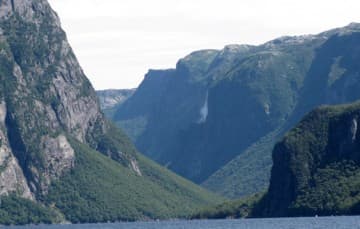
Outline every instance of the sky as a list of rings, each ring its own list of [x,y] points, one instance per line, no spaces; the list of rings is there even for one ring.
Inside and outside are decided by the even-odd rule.
[[[248,44],[257,45],[284,35],[295,35],[314,34],[337,27],[341,27],[353,22],[360,22],[360,0],[228,0],[49,0],[50,4],[58,14],[69,41],[84,71],[96,89],[110,89],[135,88],[140,84],[149,69],[161,69],[174,68],[178,60],[194,51],[202,49],[220,49],[229,44]]]

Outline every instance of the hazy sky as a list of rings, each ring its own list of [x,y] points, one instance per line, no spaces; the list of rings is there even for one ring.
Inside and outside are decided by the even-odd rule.
[[[117,88],[132,88],[138,86],[148,69],[169,68],[174,67],[178,59],[183,57],[193,51],[201,49],[219,49],[228,44],[260,44],[283,35],[296,35],[316,33],[336,27],[344,26],[352,22],[360,22],[360,0],[354,0],[227,0],[49,0],[53,8],[58,13],[69,40],[85,72],[96,89]]]

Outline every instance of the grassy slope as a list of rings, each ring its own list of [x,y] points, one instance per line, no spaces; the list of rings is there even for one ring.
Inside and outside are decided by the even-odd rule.
[[[102,222],[124,220],[132,220],[181,217],[185,217],[200,207],[218,202],[220,198],[173,174],[143,157],[139,155],[139,163],[142,170],[143,176],[138,176],[132,171],[122,166],[118,163],[104,156],[84,145],[74,142],[73,143],[76,153],[76,164],[75,169],[53,184],[46,199],[47,204],[53,204],[63,212],[66,218],[72,222]]]

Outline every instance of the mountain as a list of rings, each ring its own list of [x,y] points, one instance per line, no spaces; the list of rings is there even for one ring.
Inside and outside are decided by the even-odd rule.
[[[269,190],[263,194],[258,194],[250,197],[205,208],[192,216],[194,218],[219,218],[268,217],[286,217],[344,215],[358,215],[360,211],[360,194],[359,190],[360,184],[360,133],[359,129],[360,115],[360,102],[350,104],[331,106],[324,106],[317,108],[308,114],[275,145],[272,155],[274,163],[272,169]]]
[[[340,215],[349,214],[359,214],[360,198],[359,188],[360,184],[360,132],[358,126],[360,119],[360,102],[348,105],[328,106],[319,108],[310,113],[276,145],[273,152],[273,159],[274,163],[271,174],[270,187],[268,192],[263,199],[258,210],[262,213],[258,216],[269,216],[273,217],[286,216]]]
[[[0,5],[0,162],[0,224],[48,223],[64,221],[77,222],[104,222],[113,221],[181,217],[190,214],[195,208],[219,201],[218,197],[183,179],[154,163],[140,154],[122,131],[116,128],[106,119],[101,111],[97,96],[91,84],[84,74],[61,28],[59,19],[46,0],[1,0]]]
[[[359,67],[360,25],[353,23],[345,27],[313,35],[279,38],[258,46],[242,45],[230,45],[221,50],[203,50],[192,53],[179,61],[175,69],[159,70],[150,70],[134,95],[119,107],[113,118],[134,141],[137,147],[148,156],[177,173],[227,197],[234,198],[265,190],[269,183],[271,164],[271,152],[274,144],[308,112],[320,104],[334,104],[354,101],[360,97]]]
[[[113,114],[121,104],[125,102],[128,98],[132,96],[136,89],[108,89],[106,90],[102,90],[96,91],[98,98],[99,98],[100,106],[105,115],[110,119],[112,118]]]
[[[271,160],[271,154],[273,147],[277,141],[280,141],[284,134],[301,120],[302,117],[313,109],[323,104],[341,104],[355,101],[360,99],[360,69],[357,64],[360,60],[358,52],[360,48],[360,24],[353,23],[346,27],[332,30],[319,34],[318,37],[327,38],[324,42],[313,51],[313,57],[304,77],[303,82],[297,93],[296,105],[283,124],[250,146],[244,153],[239,155],[229,163],[216,173],[211,176],[204,184],[204,186],[230,197],[235,197],[245,195],[252,192],[251,190],[260,190],[264,188],[270,176]],[[256,188],[252,188],[243,184],[250,184]],[[260,179],[253,179],[253,177],[260,177]]]

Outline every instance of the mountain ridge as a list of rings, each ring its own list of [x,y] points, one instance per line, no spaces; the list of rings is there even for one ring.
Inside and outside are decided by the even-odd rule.
[[[260,191],[266,188],[270,176],[271,160],[271,150],[276,141],[281,139],[282,135],[300,120],[302,116],[318,105],[325,103],[351,102],[358,98],[355,86],[350,87],[350,81],[355,80],[358,70],[350,65],[357,59],[355,52],[359,24],[353,23],[345,27],[331,30],[315,35],[278,38],[258,46],[241,45],[226,46],[224,50],[198,51],[179,60],[176,69],[162,71],[150,71],[135,94],[124,103],[114,116],[114,120],[130,135],[139,149],[148,156],[178,173],[219,193],[234,198]],[[259,180],[247,174],[246,161],[240,169],[230,165],[226,167],[226,163],[240,164],[235,160],[237,156],[253,163],[255,167],[260,169],[258,175],[266,179]],[[335,59],[321,59],[335,47],[335,43],[343,47],[343,52],[335,51],[331,54]],[[325,100],[319,99],[311,101],[309,89],[316,94],[326,91],[330,95],[322,96]],[[250,190],[239,183],[245,179],[246,181],[255,180]],[[207,104],[206,120],[200,123],[203,105]],[[314,81],[316,74],[329,78],[328,82]],[[227,189],[229,182],[235,182],[238,190]],[[316,72],[322,65],[330,69]],[[342,64],[347,64],[347,68],[342,68]],[[314,84],[322,88],[314,89]],[[310,101],[314,104],[304,105]],[[229,177],[221,176],[229,173]],[[245,154],[242,152],[255,152]],[[224,170],[218,170],[224,166]],[[345,90],[349,91],[346,96]]]

